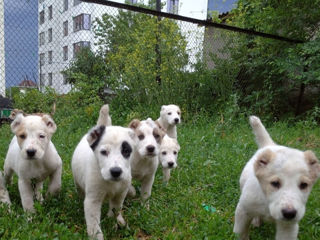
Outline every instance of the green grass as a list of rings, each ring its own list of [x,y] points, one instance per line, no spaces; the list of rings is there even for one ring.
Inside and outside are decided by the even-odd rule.
[[[129,227],[116,229],[114,219],[107,218],[107,204],[103,204],[101,224],[106,239],[172,239],[237,239],[232,232],[235,208],[240,194],[238,180],[242,169],[247,161],[253,154],[257,148],[247,120],[240,119],[236,122],[222,123],[218,120],[210,120],[205,117],[179,125],[179,142],[181,146],[179,157],[179,167],[174,170],[168,186],[162,185],[162,174],[159,168],[157,173],[150,202],[150,211],[142,207],[138,199],[126,199],[124,206],[124,215]],[[0,239],[86,239],[86,228],[83,210],[83,203],[76,192],[73,182],[70,165],[71,156],[76,145],[82,136],[91,126],[87,123],[80,123],[76,125],[70,120],[58,121],[58,129],[53,138],[54,143],[63,161],[62,191],[58,197],[49,199],[42,205],[36,203],[37,213],[28,222],[28,216],[23,212],[18,191],[16,177],[13,185],[8,188],[13,205],[11,213],[4,206],[0,210]],[[291,126],[285,122],[266,125],[271,135],[278,143],[301,149],[312,149],[320,157],[320,129],[300,123]],[[314,187],[309,199],[306,214],[300,224],[299,240],[320,239],[320,206],[319,201],[320,189],[319,182]],[[271,224],[267,223],[260,227],[251,231],[251,239],[263,240],[274,239],[275,227]],[[0,129],[0,165],[2,166],[8,146],[12,136],[8,125],[3,125]],[[203,205],[215,207],[215,212],[207,211]],[[117,119],[113,119],[113,123],[117,123]]]

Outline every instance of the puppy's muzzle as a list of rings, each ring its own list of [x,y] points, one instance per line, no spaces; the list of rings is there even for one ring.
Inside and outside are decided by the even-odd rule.
[[[26,150],[26,151],[28,158],[33,158],[35,156],[36,152],[36,150],[34,149],[30,149]]]
[[[168,162],[168,166],[169,168],[173,168],[174,164],[174,162]]]
[[[296,217],[297,211],[295,209],[289,208],[284,208],[286,209],[282,209],[282,214],[285,220],[292,220]]]
[[[122,173],[122,169],[119,167],[114,167],[110,169],[110,173],[113,178],[113,179],[118,180]]]
[[[154,154],[155,150],[155,146],[151,145],[149,145],[146,147],[147,153],[148,155],[152,155],[152,157],[155,153]]]
[[[175,124],[178,124],[179,122],[179,118],[175,118],[174,120]]]

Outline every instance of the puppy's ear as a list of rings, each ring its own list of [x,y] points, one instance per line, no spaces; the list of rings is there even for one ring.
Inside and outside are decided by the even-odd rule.
[[[11,124],[11,129],[14,134],[16,134],[17,131],[22,124],[24,117],[22,113],[18,112],[15,116],[14,120]]]
[[[274,159],[275,153],[273,153],[270,149],[266,149],[268,150],[263,151],[257,158],[254,164],[254,168],[255,174],[258,179],[263,176],[264,173],[266,169],[272,161]]]
[[[129,125],[129,128],[134,129],[134,130],[138,128],[137,127],[140,125],[140,121],[141,120],[135,119],[131,121]]]
[[[42,119],[45,123],[48,128],[49,132],[49,133],[53,134],[56,130],[57,128],[55,123],[51,117],[48,115],[46,114],[42,116]]]
[[[99,125],[101,126],[96,126],[89,131],[87,136],[87,140],[89,144],[92,149],[92,150],[96,150],[95,149],[99,143],[99,142],[105,131],[105,128],[107,128],[103,125]]]
[[[166,105],[162,105],[161,110],[162,111],[164,111],[166,109]]]
[[[312,151],[308,150],[304,152],[305,160],[309,168],[310,179],[311,178],[313,182],[314,183],[320,176],[320,165],[319,161],[316,156]]]

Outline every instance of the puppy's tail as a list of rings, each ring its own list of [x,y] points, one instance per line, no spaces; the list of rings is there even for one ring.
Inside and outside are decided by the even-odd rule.
[[[250,116],[249,121],[251,126],[253,130],[253,132],[256,138],[256,142],[259,148],[263,148],[263,147],[272,145],[276,145],[273,141],[272,139],[259,118],[255,116]]]
[[[107,126],[111,126],[112,124],[111,118],[109,114],[109,108],[108,104],[106,104],[102,106],[99,113],[99,117],[97,123],[98,126],[102,126],[100,125]]]

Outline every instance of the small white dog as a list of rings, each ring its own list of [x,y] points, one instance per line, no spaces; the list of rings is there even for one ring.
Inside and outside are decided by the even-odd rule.
[[[172,105],[164,105],[161,107],[160,116],[157,120],[157,121],[160,125],[166,132],[169,137],[177,139],[177,132],[176,125],[180,123],[181,121],[181,112],[180,108],[176,105],[170,104]]]
[[[276,240],[293,240],[297,239],[298,231],[298,223],[304,215],[305,211],[305,206],[313,185],[320,175],[320,165],[318,160],[312,151],[306,151],[304,152],[299,150],[277,145],[274,143],[258,117],[250,116],[250,123],[256,136],[257,143],[260,149],[256,152],[246,165],[241,175],[240,180],[241,195],[235,213],[235,219],[234,232],[239,234],[240,239],[249,239],[249,228],[251,220],[254,225],[259,225],[261,220],[273,220],[276,224]]]
[[[10,144],[4,164],[4,175],[6,183],[10,183],[14,172],[18,175],[18,184],[22,205],[25,211],[34,212],[34,206],[33,196],[35,195],[37,200],[41,202],[43,199],[41,192],[44,180],[49,176],[49,183],[47,195],[50,194],[54,195],[60,191],[61,185],[62,162],[60,157],[57,152],[55,147],[51,141],[51,137],[56,130],[56,125],[50,116],[45,114],[41,114],[24,116],[20,113],[15,118],[11,125],[12,132],[15,134]],[[33,188],[32,180],[34,179],[35,187]]]
[[[159,152],[159,148],[162,140],[164,136],[164,133],[152,119],[148,118],[147,120],[140,121],[136,119],[132,120],[129,127],[135,131],[136,139],[136,151],[134,151],[134,155],[131,163],[131,167],[132,177],[137,180],[141,181],[141,196],[143,201],[147,200],[151,195],[152,188],[155,176],[159,161],[158,158]],[[133,186],[131,186],[129,192],[129,196],[135,196],[136,192]]]
[[[0,173],[0,202],[5,203],[9,205],[11,204],[11,203],[8,192],[5,186],[3,177],[1,171]]]
[[[117,214],[117,223],[123,227],[126,223],[121,214],[121,211],[124,200],[131,185],[131,171],[130,164],[135,146],[135,135],[132,129],[115,126],[103,126],[106,124],[111,124],[111,121],[107,121],[106,112],[100,111],[99,122],[103,125],[97,126],[90,130],[81,140],[76,148],[72,158],[72,170],[75,183],[80,193],[83,193],[85,197],[84,202],[84,209],[88,235],[93,238],[103,240],[103,234],[100,227],[101,206],[104,200],[109,200],[109,207],[108,216],[111,217]]]
[[[176,139],[172,138],[171,138],[167,135],[165,135],[162,140],[160,147],[160,149],[159,160],[162,166],[163,174],[163,181],[167,183],[169,182],[171,169],[176,168],[177,166],[177,160],[178,154],[180,150],[180,147]]]

